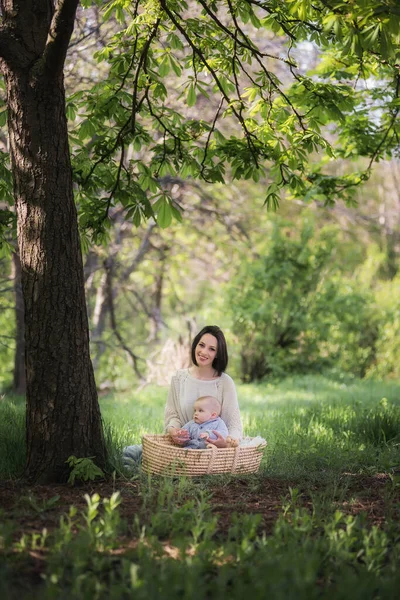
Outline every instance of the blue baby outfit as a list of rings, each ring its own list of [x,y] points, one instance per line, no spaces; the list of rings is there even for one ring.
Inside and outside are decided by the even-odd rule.
[[[228,430],[226,424],[219,416],[214,419],[211,419],[201,424],[196,423],[192,420],[185,424],[182,429],[188,430],[189,432],[190,440],[185,444],[185,448],[196,449],[202,449],[206,448],[207,443],[205,439],[200,439],[199,436],[202,433],[208,433],[208,437],[213,440],[216,440],[218,436],[211,432],[214,430],[221,434],[225,439],[228,435]]]

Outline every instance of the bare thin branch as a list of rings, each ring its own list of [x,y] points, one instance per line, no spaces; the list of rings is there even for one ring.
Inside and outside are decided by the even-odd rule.
[[[204,151],[203,159],[201,165],[201,172],[205,181],[207,181],[207,180],[204,176],[205,164],[207,156],[210,140],[213,133],[216,127],[216,124],[221,110],[224,102],[223,96],[220,100],[218,107],[208,134],[205,146]]]
[[[395,125],[400,111],[400,108],[396,107],[392,112],[392,115],[388,126],[383,136],[381,141],[375,150],[370,160],[367,170],[371,169],[373,163],[376,159],[390,132]],[[394,99],[398,99],[400,91],[400,74],[396,79],[396,87]]]
[[[150,238],[154,228],[156,227],[156,223],[154,221],[150,221],[145,235],[141,243],[137,253],[135,257],[127,269],[124,270],[119,279],[121,281],[126,281],[132,273],[136,270],[139,265],[143,260],[146,254],[151,247]]]
[[[107,297],[110,315],[111,327],[116,338],[122,348],[128,356],[134,370],[140,381],[144,381],[144,377],[138,368],[137,364],[138,360],[143,360],[131,350],[124,340],[117,326],[112,288],[113,272],[113,259],[107,259],[104,264],[106,272],[106,283]]]

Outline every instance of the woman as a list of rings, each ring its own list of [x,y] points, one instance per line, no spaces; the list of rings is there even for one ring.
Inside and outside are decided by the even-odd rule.
[[[225,372],[228,361],[227,347],[224,335],[220,328],[216,326],[205,326],[196,336],[193,341],[191,350],[192,366],[188,369],[179,370],[172,378],[165,410],[165,428],[174,442],[179,445],[184,445],[189,433],[181,429],[183,425],[192,419],[194,403],[198,397],[210,395],[217,398],[221,406],[221,418],[226,423],[230,437],[235,440],[239,440],[242,435],[242,426],[234,381]],[[210,439],[206,441],[220,448],[228,446],[225,439],[216,431],[217,440]]]
[[[221,417],[228,429],[229,435],[233,440],[239,440],[242,436],[242,425],[235,386],[233,381],[225,372],[228,361],[227,347],[224,335],[220,328],[216,326],[205,326],[196,336],[193,341],[191,350],[192,366],[188,369],[179,370],[172,378],[165,409],[165,429],[169,434],[174,443],[183,446],[187,440],[189,435],[188,431],[180,428],[192,419],[194,402],[201,396],[213,396],[217,398],[221,406]],[[128,468],[137,468],[142,456],[142,445],[126,446],[123,451],[123,464]],[[227,442],[219,432],[215,432],[216,439],[207,438],[207,442],[213,444],[219,448],[227,448]]]

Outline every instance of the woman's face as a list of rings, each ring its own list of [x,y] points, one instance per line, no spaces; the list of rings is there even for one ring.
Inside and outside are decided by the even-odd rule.
[[[195,352],[195,356],[197,364],[200,367],[211,366],[217,354],[217,349],[218,343],[216,337],[212,335],[207,333],[202,336],[199,342],[196,347]]]

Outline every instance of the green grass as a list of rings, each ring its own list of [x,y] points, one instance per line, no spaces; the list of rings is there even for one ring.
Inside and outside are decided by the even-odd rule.
[[[0,479],[8,479],[20,476],[23,471],[25,460],[25,408],[24,399],[20,397],[11,395],[7,396],[0,396]]]
[[[381,383],[370,381],[350,381],[346,383],[317,376],[308,376],[288,379],[276,385],[244,386],[238,389],[245,428],[249,435],[263,435],[269,442],[262,467],[271,475],[285,478],[326,479],[335,479],[342,471],[363,472],[386,471],[400,465],[400,385],[396,383]]]
[[[385,383],[368,380],[336,379],[319,376],[298,376],[280,382],[255,385],[238,385],[238,396],[246,435],[262,435],[268,442],[261,471],[276,478],[334,481],[344,471],[371,473],[390,470],[400,466],[400,383],[394,382]],[[162,433],[164,406],[167,392],[166,388],[148,387],[138,392],[112,394],[100,400],[112,465],[118,466],[118,458],[124,445],[140,443],[143,433]],[[10,396],[0,399],[0,479],[21,476],[24,462],[24,403],[22,398]]]
[[[259,474],[241,480],[248,498],[254,492],[259,500],[268,487],[286,482],[287,496],[281,498],[281,511],[272,530],[266,536],[259,515],[240,510],[242,498],[234,498],[230,524],[221,531],[216,512],[212,510],[212,494],[224,488],[235,490],[235,478],[224,476],[174,480],[134,475],[132,497],[140,508],[128,521],[121,518],[118,492],[110,498],[87,496],[87,509],[81,512],[71,508],[52,532],[25,532],[21,538],[14,534],[19,519],[0,519],[0,597],[24,599],[144,599],[173,598],[205,600],[216,595],[238,600],[248,596],[255,600],[268,598],[285,600],[342,599],[367,600],[396,598],[399,590],[400,528],[398,516],[400,507],[400,384],[313,376],[301,376],[274,383],[238,386],[238,394],[246,435],[262,435],[269,441]],[[139,443],[144,432],[162,432],[164,406],[167,390],[163,388],[146,388],[138,393],[110,395],[100,399],[112,464],[110,468],[119,467],[118,457],[124,444]],[[22,398],[6,397],[0,401],[0,478],[18,478],[24,465],[24,404]],[[357,501],[350,487],[355,475],[370,476],[387,473],[383,488],[384,520],[379,528],[363,516],[339,508]],[[28,499],[38,519],[53,509],[58,500],[35,499],[34,489]],[[129,477],[123,470],[114,487],[128,485]],[[32,576],[39,570],[40,578]]]
[[[343,471],[368,472],[387,471],[400,465],[400,384],[353,380],[342,381],[319,376],[298,376],[274,384],[238,385],[238,393],[245,433],[252,436],[262,435],[268,442],[262,465],[262,471],[274,477],[334,481]],[[102,411],[114,455],[118,454],[124,445],[140,443],[143,433],[160,433],[163,429],[163,410],[167,391],[162,388],[148,388],[138,394],[110,396],[102,400]]]

